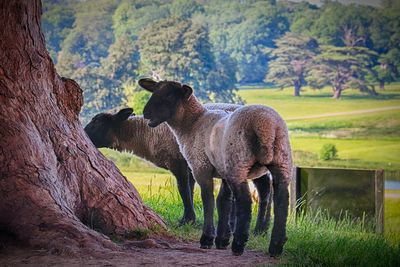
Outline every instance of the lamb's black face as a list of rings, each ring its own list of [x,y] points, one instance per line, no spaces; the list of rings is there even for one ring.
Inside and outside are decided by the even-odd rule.
[[[172,118],[176,113],[179,105],[190,97],[192,93],[192,90],[189,86],[180,84],[180,83],[170,81],[166,81],[156,82],[149,79],[142,79],[138,82],[140,86],[149,91],[153,93],[146,105],[143,112],[144,118],[149,120],[148,126],[155,127],[164,122]]]
[[[93,143],[97,148],[107,147],[111,148],[114,142],[114,129],[119,126],[121,122],[125,121],[133,113],[133,109],[129,108],[121,110],[115,114],[102,113],[98,114],[89,122],[84,129],[86,133]]]

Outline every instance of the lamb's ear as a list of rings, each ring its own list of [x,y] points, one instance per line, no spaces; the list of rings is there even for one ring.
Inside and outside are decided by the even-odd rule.
[[[183,89],[185,99],[188,100],[191,96],[193,93],[193,89],[189,86],[185,84],[182,85],[182,91]]]
[[[146,90],[152,92],[152,93],[156,90],[157,84],[157,82],[149,78],[142,78],[144,79],[140,79],[138,82],[139,85]]]
[[[132,114],[135,115],[132,108],[126,108],[122,109],[117,113],[114,115],[113,116],[114,120],[117,122],[122,122],[128,119]]]

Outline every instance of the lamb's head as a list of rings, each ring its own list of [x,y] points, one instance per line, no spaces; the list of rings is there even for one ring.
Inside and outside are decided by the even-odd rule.
[[[163,81],[157,82],[150,79],[139,79],[139,85],[148,91],[152,92],[152,95],[146,105],[143,112],[144,118],[149,119],[149,127],[155,127],[164,122],[174,117],[177,112],[182,104],[183,104],[192,96],[193,90],[190,86],[176,82],[172,81]]]
[[[97,148],[106,147],[112,148],[116,142],[117,137],[115,136],[115,132],[118,127],[133,114],[133,108],[125,108],[114,114],[106,113],[101,113],[94,116],[84,129],[86,133],[93,143]]]

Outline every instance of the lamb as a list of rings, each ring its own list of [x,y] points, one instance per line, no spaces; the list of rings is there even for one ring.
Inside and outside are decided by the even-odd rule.
[[[163,81],[157,82],[150,79],[140,79],[139,86],[153,93],[144,109],[144,118],[149,119],[149,127],[156,127],[165,121],[171,128],[179,144],[180,150],[187,161],[196,181],[200,186],[204,212],[204,220],[203,231],[200,241],[200,248],[212,248],[215,234],[213,218],[214,203],[213,188],[213,177],[222,177],[221,193],[221,200],[217,202],[217,209],[219,217],[215,242],[217,248],[225,248],[229,245],[230,233],[227,212],[229,205],[229,200],[233,194],[236,201],[236,225],[231,248],[233,255],[242,255],[249,236],[249,228],[251,217],[251,197],[247,180],[256,178],[266,174],[269,170],[273,177],[274,223],[269,248],[269,252],[271,256],[281,255],[286,238],[286,226],[289,199],[288,186],[291,179],[292,165],[291,151],[286,124],[276,111],[268,107],[259,105],[253,105],[241,107],[230,113],[216,110],[207,110],[196,98],[191,87],[187,85],[172,81]]]
[[[189,169],[186,161],[180,152],[179,147],[173,134],[166,124],[161,125],[154,129],[149,127],[146,120],[141,116],[132,116],[133,109],[129,108],[124,108],[115,114],[101,113],[96,115],[85,128],[85,131],[93,143],[97,148],[104,147],[112,148],[121,151],[128,151],[151,162],[157,166],[171,171],[176,178],[179,192],[183,203],[184,209],[183,216],[180,221],[180,225],[195,222],[195,213],[193,203],[193,196],[194,180]],[[268,177],[262,177],[255,184],[259,194],[260,202],[257,222],[255,229],[255,233],[261,233],[267,230],[269,222],[269,192],[264,189],[263,183],[269,183]],[[240,107],[239,105],[225,104],[207,104],[206,107],[211,110],[215,109],[230,112]]]

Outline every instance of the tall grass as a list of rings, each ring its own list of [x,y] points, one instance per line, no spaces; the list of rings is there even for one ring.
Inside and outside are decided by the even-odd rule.
[[[280,265],[285,266],[400,266],[400,239],[389,241],[383,237],[372,232],[373,225],[363,220],[354,220],[344,215],[340,220],[336,220],[323,211],[309,212],[296,216],[289,214],[287,228],[288,240],[285,246],[285,251],[280,260]],[[201,227],[203,223],[202,207],[199,190],[196,190],[194,199],[197,221],[195,225],[178,226],[178,222],[182,215],[183,206],[173,180],[168,178],[163,185],[154,186],[152,183],[141,193],[143,200],[165,220],[171,233],[183,239],[198,242],[201,234]],[[251,235],[247,248],[261,250],[267,253],[270,236],[270,232],[259,236]],[[252,228],[254,228],[257,205],[253,204]],[[218,185],[214,188],[218,191]],[[217,214],[214,219],[217,220]]]
[[[391,244],[381,236],[375,234],[368,231],[369,227],[365,227],[364,221],[354,221],[345,217],[337,221],[322,212],[317,212],[314,214],[302,214],[295,220],[293,215],[290,219],[288,225],[288,240],[285,246],[286,251],[284,257],[283,265],[294,266],[400,266],[400,248],[399,244]],[[261,248],[263,244],[268,244],[267,236],[254,238],[249,244],[255,248]]]

